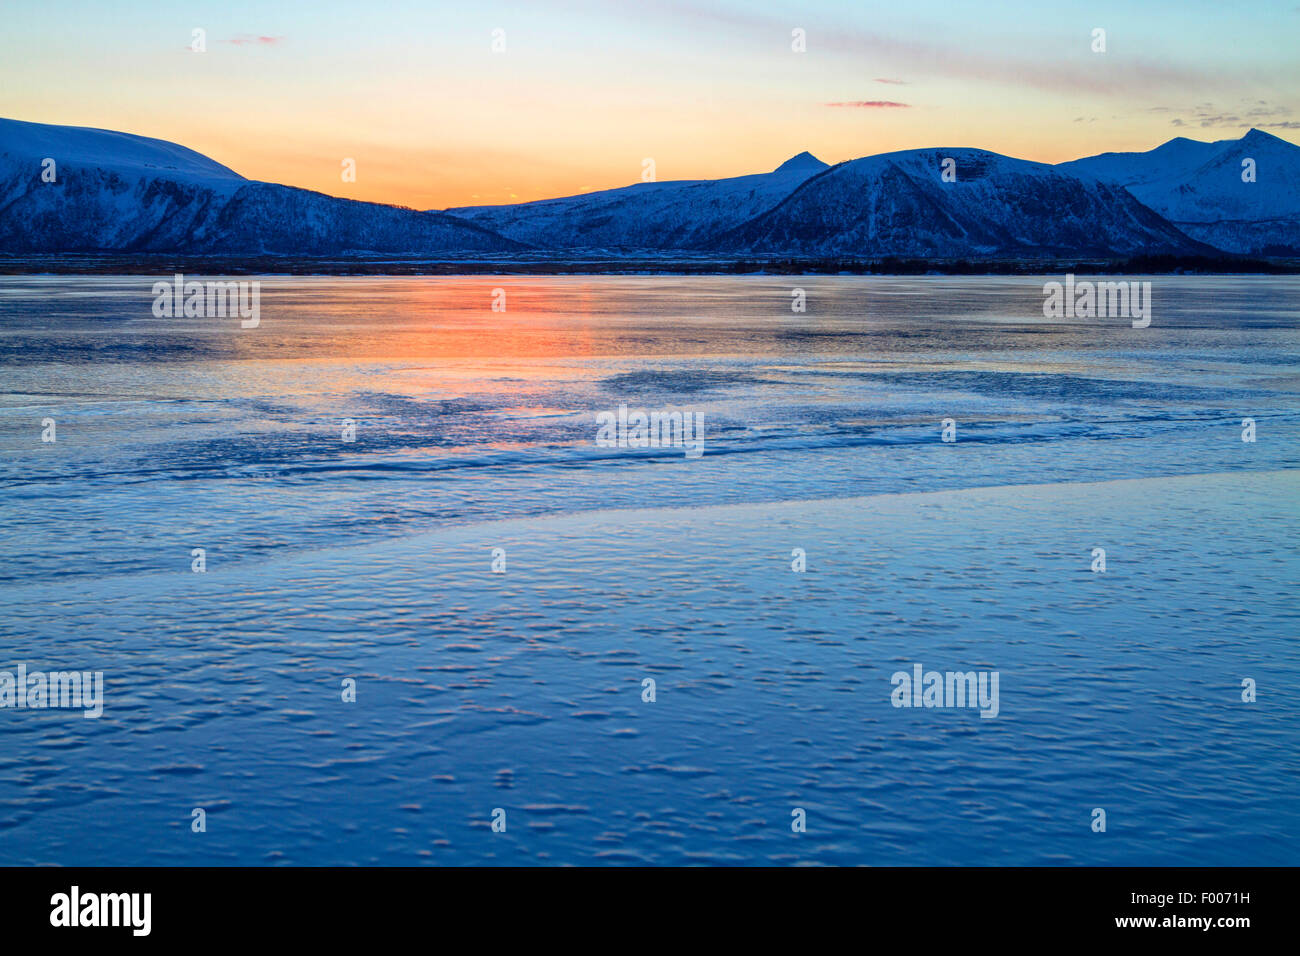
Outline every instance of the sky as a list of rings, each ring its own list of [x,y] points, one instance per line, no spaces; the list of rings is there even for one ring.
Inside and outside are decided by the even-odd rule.
[[[294,2],[77,2],[5,0],[0,43],[0,117],[119,130],[182,143],[254,179],[305,187],[334,195],[426,209],[526,201],[641,182],[649,158],[658,180],[713,178],[768,171],[804,149],[831,163],[906,148],[973,146],[1046,163],[1113,150],[1147,150],[1179,134],[1202,140],[1235,139],[1254,126],[1300,143],[1300,0],[1017,2],[818,0],[800,3],[609,0]],[[343,181],[343,163],[355,161],[355,182]],[[195,29],[203,30],[205,51],[192,50]],[[1094,51],[1098,29],[1105,31],[1105,52]]]

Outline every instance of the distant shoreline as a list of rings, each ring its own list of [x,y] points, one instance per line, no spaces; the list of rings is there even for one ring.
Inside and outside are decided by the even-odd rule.
[[[43,255],[0,255],[0,275],[170,275],[176,273],[203,275],[382,276],[557,275],[933,275],[1155,274],[1260,275],[1300,275],[1300,258],[1141,256],[1125,259],[1102,258],[930,259],[821,257],[734,258],[629,256],[623,257],[526,258],[513,256],[454,259],[406,258],[387,256],[329,257],[235,256],[202,256],[108,253],[70,253]]]

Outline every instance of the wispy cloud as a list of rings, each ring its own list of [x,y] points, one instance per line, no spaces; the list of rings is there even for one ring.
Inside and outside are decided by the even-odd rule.
[[[809,49],[858,60],[869,59],[917,73],[1025,87],[1077,96],[1080,92],[1128,95],[1134,90],[1183,90],[1196,87],[1240,85],[1242,78],[1205,65],[1167,59],[1082,55],[1091,41],[1089,31],[1080,31],[1072,46],[1040,51],[1039,55],[984,49],[976,44],[955,44],[875,32],[841,24],[823,31],[810,26],[808,36]],[[721,24],[763,39],[790,34],[788,19],[707,5],[700,0],[665,0],[664,8],[673,15]],[[1072,53],[1079,54],[1076,60],[1062,59]]]
[[[239,34],[228,40],[231,44],[239,46],[246,45],[275,46],[282,45],[287,38],[283,36],[271,36],[247,34]]]
[[[1171,126],[1188,127],[1236,129],[1254,126],[1287,129],[1300,127],[1295,118],[1295,112],[1289,108],[1270,104],[1262,99],[1225,108],[1217,104],[1203,103],[1193,107],[1181,107],[1161,106],[1149,107],[1147,111],[1180,114],[1171,120]]]
[[[891,101],[874,100],[872,101],[858,101],[830,102],[823,105],[830,107],[867,108],[910,108],[910,104]]]
[[[906,85],[906,81],[900,79],[884,78],[875,78],[875,82],[883,84],[896,85]]]

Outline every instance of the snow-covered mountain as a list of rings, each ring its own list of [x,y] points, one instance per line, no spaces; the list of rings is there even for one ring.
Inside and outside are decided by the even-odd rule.
[[[908,151],[869,157],[831,167],[804,152],[770,173],[721,180],[650,183],[585,195],[506,206],[457,208],[447,211],[539,248],[572,252],[693,252],[732,255],[971,257],[1034,255],[1115,255],[1209,252],[1116,186],[1063,173],[1052,167],[974,149],[952,148]],[[956,181],[943,181],[944,161],[952,159]]]
[[[1050,166],[968,148],[934,148],[883,154],[840,164],[806,181],[779,204],[720,238],[718,248],[741,253],[882,257],[1127,256],[1142,253],[1181,253],[1208,252],[1118,187],[1093,180],[1082,180]]]
[[[517,251],[518,244],[472,224],[441,214],[336,198],[301,189],[247,180],[228,168],[184,147],[154,139],[104,130],[56,126],[0,119],[0,251],[15,253],[98,251],[294,255],[334,255],[357,252],[438,256]]]
[[[0,154],[15,162],[35,163],[38,171],[44,158],[53,158],[58,166],[68,161],[82,167],[115,172],[125,177],[164,178],[171,181],[205,185],[241,184],[247,181],[230,169],[188,148],[162,140],[106,130],[64,126],[0,119]]]
[[[1254,128],[1240,139],[1206,143],[1178,137],[1146,153],[1107,153],[1059,165],[1060,170],[1120,185],[1189,235],[1225,251],[1261,255],[1300,255],[1300,147]]]
[[[1106,154],[1052,167],[970,148],[931,148],[876,155],[831,166],[804,152],[770,172],[726,179],[652,183],[523,204],[422,211],[337,198],[297,188],[247,180],[227,167],[176,144],[123,133],[0,119],[0,253],[113,251],[245,255],[330,256],[367,253],[454,258],[497,253],[562,257],[574,254],[904,258],[1087,257],[1209,253],[1300,254],[1300,148],[1256,129],[1240,140],[1204,143],[1178,138],[1148,153]],[[1243,160],[1252,160],[1255,182],[1242,181]]]
[[[829,167],[806,151],[781,164],[774,172],[716,180],[651,182],[592,193],[512,205],[451,208],[448,212],[545,251],[620,252],[713,251],[720,237],[777,205],[803,182]]]

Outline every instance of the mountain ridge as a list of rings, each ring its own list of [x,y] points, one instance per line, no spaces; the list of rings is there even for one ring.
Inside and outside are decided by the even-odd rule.
[[[1300,147],[1261,130],[1211,144],[1178,136],[1145,153],[1104,153],[1053,166],[965,146],[899,150],[828,165],[808,151],[798,152],[769,172],[720,179],[653,182],[517,204],[420,211],[346,199],[291,186],[256,181],[181,145],[129,133],[0,119],[0,253],[119,252],[327,256],[372,254],[457,257],[487,255],[654,257],[663,255],[957,258],[1240,254],[1300,255]],[[44,176],[48,158],[54,160],[54,182]],[[1259,174],[1249,182],[1241,170],[1247,166]]]
[[[1147,153],[1108,153],[1060,164],[1067,171],[1118,184],[1188,235],[1228,253],[1251,255],[1300,255],[1300,146],[1254,127],[1239,139],[1207,143],[1177,137]]]
[[[450,216],[340,198],[299,188],[250,180],[196,152],[163,140],[83,127],[59,127],[0,118],[0,251],[11,253],[114,252],[178,252],[196,254],[306,255],[357,254],[474,254],[518,252],[520,244]]]

